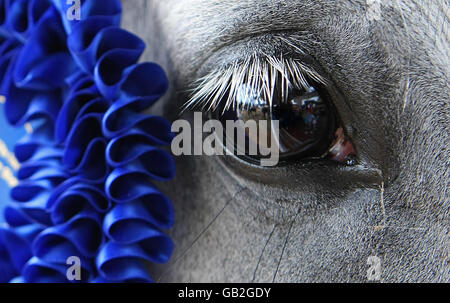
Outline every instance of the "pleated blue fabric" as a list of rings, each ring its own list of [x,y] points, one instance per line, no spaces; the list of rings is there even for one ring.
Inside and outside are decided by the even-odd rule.
[[[145,43],[138,37],[120,28],[121,4],[119,0],[98,1],[90,0],[81,1],[81,20],[69,21],[67,11],[71,6],[64,0],[0,0],[0,94],[6,96],[5,111],[8,122],[16,127],[32,122],[35,130],[17,143],[14,153],[21,164],[18,174],[19,184],[11,190],[12,201],[3,213],[8,226],[0,228],[0,282],[68,282],[66,260],[73,255],[81,260],[81,282],[152,282],[147,270],[147,262],[162,263],[168,262],[173,250],[173,242],[164,232],[174,224],[174,211],[170,200],[152,184],[152,180],[165,181],[174,178],[175,169],[173,157],[165,148],[173,138],[169,123],[165,118],[142,113],[158,100],[167,90],[168,82],[163,69],[154,63],[137,63],[145,48]]]

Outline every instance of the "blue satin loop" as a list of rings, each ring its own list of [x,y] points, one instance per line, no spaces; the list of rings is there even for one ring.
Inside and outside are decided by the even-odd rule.
[[[67,266],[63,264],[57,264],[50,262],[45,262],[34,256],[26,263],[21,273],[23,276],[16,277],[9,282],[14,283],[63,283],[67,282],[66,274]]]
[[[27,161],[35,155],[35,153],[45,147],[50,148],[57,149],[53,143],[53,130],[54,126],[46,121],[43,125],[38,126],[36,130],[34,130],[32,134],[29,134],[20,139],[16,144],[14,150],[16,156],[19,161],[23,163],[23,162]]]
[[[166,91],[168,82],[162,69],[154,64],[148,63],[144,64],[134,65],[123,72],[125,75],[117,101],[113,103],[105,114],[102,125],[104,134],[109,138],[117,136],[124,132],[130,132],[132,128],[137,128],[147,133],[160,141],[154,143],[165,145],[172,140],[172,135],[168,121],[159,117],[147,116],[138,113],[156,102]],[[147,82],[154,84],[150,86],[146,84]]]
[[[0,229],[0,242],[8,243],[6,248],[7,252],[12,258],[12,264],[15,268],[18,273],[24,265],[32,255],[30,248],[30,244],[37,234],[42,231],[42,228],[37,225],[24,225],[13,230],[7,229]]]
[[[66,40],[66,34],[61,27],[61,22],[57,16],[57,11],[51,7],[42,17],[33,31],[19,54],[15,67],[13,71],[14,82],[17,87],[40,90],[48,90],[57,88],[64,84],[65,77],[74,72],[76,67],[70,55],[67,51]],[[57,73],[61,77],[54,77]],[[52,44],[51,48],[47,47]]]
[[[38,233],[42,231],[42,227],[35,224],[28,224],[30,225],[25,225],[15,228],[0,228],[0,281],[8,281],[15,277],[20,275],[23,268],[26,263],[32,256],[31,243]]]
[[[101,232],[100,221],[101,219],[99,213],[88,210],[80,213],[68,221],[62,224],[47,228],[36,237],[33,243],[33,254],[41,260],[47,263],[57,265],[65,265],[67,260],[71,255],[80,258],[82,268],[88,276],[84,276],[83,280],[87,281],[94,278],[96,274],[96,270],[91,261],[95,257],[100,246],[104,242],[104,238]]]
[[[5,36],[12,35],[17,39],[21,41],[25,41],[29,31],[33,29],[41,18],[42,14],[47,11],[51,4],[50,0],[36,0],[32,1],[24,0],[2,0],[0,3],[0,8],[3,13],[0,19],[0,34]]]
[[[80,257],[82,266],[82,280],[86,282],[151,282],[145,262],[163,263],[168,261],[173,251],[173,242],[162,231],[170,228],[174,222],[174,209],[169,199],[151,184],[151,180],[168,180],[173,178],[175,169],[173,157],[161,147],[170,144],[173,137],[169,122],[164,118],[141,113],[159,99],[167,90],[168,82],[164,72],[158,65],[151,63],[137,63],[145,48],[144,41],[120,28],[121,5],[119,0],[108,1],[82,0],[80,21],[69,21],[66,14],[71,6],[64,0],[0,0],[0,93],[6,96],[5,113],[9,122],[17,126],[31,121],[35,130],[17,143],[15,153],[21,164],[18,174],[19,184],[10,192],[14,201],[5,210],[5,219],[9,226],[0,230],[0,282],[66,282],[67,258],[71,256]]]
[[[58,188],[49,199],[47,207],[51,209],[51,217],[54,224],[60,224],[67,221],[80,212],[89,210],[104,214],[111,208],[111,202],[106,198],[102,189],[95,186],[96,185],[83,184],[79,182],[79,180],[70,179]]]
[[[80,9],[82,21],[96,17],[101,16],[109,19],[111,24],[118,27],[120,24],[122,9],[120,0],[108,0],[107,5],[105,1],[91,0],[81,0],[81,9]],[[79,21],[75,20],[70,21],[68,17],[67,19],[68,11],[72,6],[71,4],[67,4],[67,0],[52,0],[56,8],[60,11],[66,32],[70,34],[74,27],[78,25]]]
[[[86,73],[92,74],[96,65],[105,53],[111,53],[120,50],[124,51],[130,58],[139,58],[145,49],[145,45],[143,41],[134,35],[126,31],[114,26],[109,18],[100,17],[96,17],[88,20],[77,26],[69,37],[68,46],[74,58]]]
[[[94,182],[101,182],[105,180],[108,172],[108,168],[104,157],[106,145],[106,139],[102,136],[101,127],[101,122],[102,114],[87,114],[74,123],[73,127],[68,137],[65,148],[62,162],[66,169],[72,173],[83,177],[87,180]]]
[[[98,113],[105,112],[109,106],[107,101],[100,97],[99,93],[96,88],[94,83],[87,77],[83,77],[73,84],[74,88],[69,93],[64,104],[59,112],[56,122],[57,128],[55,132],[55,141],[60,144],[64,143],[72,128],[75,121],[80,119],[84,114],[98,112]]]
[[[166,151],[151,145],[155,142],[152,136],[148,136],[142,132],[130,132],[130,133],[117,137],[110,141],[106,151],[106,158],[109,165],[115,168],[119,168],[126,171],[143,174],[155,180],[171,180],[174,176],[174,161],[170,153]]]
[[[152,281],[146,269],[143,261],[147,261],[157,263],[164,263],[168,261],[173,251],[173,244],[169,237],[155,230],[153,234],[149,234],[149,238],[134,244],[121,244],[117,242],[107,242],[102,248],[96,260],[96,264],[99,271],[103,277],[108,277],[108,281],[146,282]]]

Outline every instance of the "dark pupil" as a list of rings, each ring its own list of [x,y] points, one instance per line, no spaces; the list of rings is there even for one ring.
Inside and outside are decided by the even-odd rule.
[[[243,89],[236,96],[237,107],[228,109],[229,110],[218,109],[223,124],[225,125],[226,120],[236,120],[240,119],[244,122],[251,120],[259,121],[260,120],[278,120],[280,129],[278,146],[280,153],[280,157],[285,159],[292,156],[301,157],[321,157],[325,155],[333,139],[333,135],[335,130],[335,121],[334,114],[330,107],[327,93],[311,86],[310,88],[301,90],[292,89],[284,100],[281,96],[274,96],[272,110],[269,104],[255,93],[249,92],[249,88],[243,83]],[[259,138],[251,138],[247,136],[247,141],[252,140],[257,143]],[[258,155],[249,157],[259,159]]]
[[[319,144],[321,140],[328,135],[329,131],[330,115],[328,107],[318,91],[313,90],[287,100],[288,102],[275,105],[273,109],[272,119],[276,119],[280,121],[280,151],[283,153],[295,153],[306,152],[311,149],[316,149],[315,145]]]

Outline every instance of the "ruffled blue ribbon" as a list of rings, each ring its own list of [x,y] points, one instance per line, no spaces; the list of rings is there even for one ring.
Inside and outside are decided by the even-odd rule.
[[[150,282],[151,278],[146,269],[146,262],[163,263],[168,261],[173,251],[173,242],[163,231],[174,225],[174,211],[170,200],[152,184],[152,180],[169,180],[173,178],[175,169],[172,155],[164,149],[173,138],[168,121],[162,117],[142,114],[167,91],[168,83],[164,71],[154,63],[137,63],[145,48],[144,42],[134,35],[120,28],[121,5],[119,0],[110,0],[106,6],[102,1],[90,0],[81,1],[81,20],[68,20],[66,13],[69,7],[65,0],[0,0],[0,93],[6,97],[5,112],[10,124],[20,126],[31,121],[36,129],[16,144],[15,153],[21,164],[18,174],[19,184],[10,192],[14,202],[6,207],[4,214],[8,226],[0,228],[0,282],[67,282],[67,259],[73,255],[81,259],[82,282]]]

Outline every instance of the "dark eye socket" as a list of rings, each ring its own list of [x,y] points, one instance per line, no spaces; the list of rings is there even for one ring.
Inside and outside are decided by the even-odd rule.
[[[344,164],[355,165],[356,154],[352,143],[346,135],[332,96],[339,95],[323,77],[310,66],[317,66],[313,59],[303,54],[299,58],[265,55],[261,57],[255,54],[241,61],[220,68],[199,79],[189,101],[185,104],[185,108],[200,107],[207,110],[214,119],[220,121],[222,125],[224,143],[228,151],[247,161],[258,164],[269,155],[277,154],[278,163],[301,160],[322,159],[328,158]],[[241,124],[239,133],[227,130],[228,124]],[[244,126],[248,124],[257,126],[251,127]],[[234,144],[234,151],[230,150]]]
[[[246,83],[240,85],[235,96],[235,102],[232,107],[222,103],[213,113],[214,118],[218,119],[225,126],[227,120],[247,122],[253,120],[257,122],[262,120],[269,121],[279,120],[278,142],[270,142],[271,123],[268,123],[268,130],[263,132],[258,131],[258,137],[262,133],[268,136],[267,141],[278,146],[281,163],[293,160],[318,159],[328,158],[344,164],[351,165],[355,164],[355,151],[351,142],[345,135],[338,114],[324,85],[308,79],[309,85],[305,88],[290,87],[286,90],[282,87],[275,86],[271,105],[263,98],[263,94],[254,90],[251,86]],[[259,139],[250,133],[246,133],[245,151],[241,153],[246,154],[242,158],[250,162],[258,163],[265,156],[258,154],[251,154],[248,149],[250,142],[258,145]],[[234,148],[238,149],[237,143]],[[235,150],[235,154],[240,154]]]

